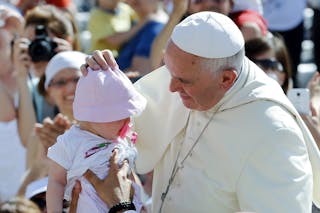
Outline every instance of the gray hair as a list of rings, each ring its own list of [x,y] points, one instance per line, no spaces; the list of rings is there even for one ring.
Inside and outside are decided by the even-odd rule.
[[[206,69],[204,70],[209,70],[213,73],[216,74],[221,71],[228,69],[232,69],[236,71],[239,74],[241,70],[245,54],[244,48],[241,48],[239,52],[232,56],[224,58],[204,59],[202,57],[201,64],[202,68]]]

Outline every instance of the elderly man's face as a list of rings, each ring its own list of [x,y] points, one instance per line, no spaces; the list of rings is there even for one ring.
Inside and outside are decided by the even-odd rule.
[[[201,65],[201,58],[187,53],[178,48],[174,43],[170,42],[166,50],[164,60],[166,65],[170,72],[171,76],[170,88],[169,88],[171,92],[178,92],[181,98],[184,105],[188,108],[201,111],[207,110],[211,108],[220,101],[224,94],[226,92],[222,86],[222,79],[220,73],[214,74],[202,66]]]

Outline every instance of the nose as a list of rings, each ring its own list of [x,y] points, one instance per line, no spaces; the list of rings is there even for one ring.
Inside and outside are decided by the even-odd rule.
[[[175,78],[171,78],[170,85],[169,86],[169,90],[172,92],[177,92],[179,88],[179,81],[176,79]]]
[[[65,86],[65,89],[68,91],[75,91],[77,83],[76,85],[76,83],[72,81],[68,81]]]

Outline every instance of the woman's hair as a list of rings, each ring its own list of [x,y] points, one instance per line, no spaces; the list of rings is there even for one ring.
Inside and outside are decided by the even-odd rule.
[[[287,48],[281,36],[282,35],[276,34],[273,35],[271,34],[268,35],[264,37],[261,37],[250,40],[245,43],[245,47],[246,55],[249,59],[254,59],[258,56],[270,50],[274,52],[275,59],[280,62],[286,75],[286,77],[283,86],[282,84],[282,88],[286,93],[288,89],[292,73],[290,60]]]
[[[9,200],[5,202],[0,205],[0,213],[41,213],[41,212],[37,205],[31,201],[26,198],[22,197],[16,197],[14,198]]]
[[[38,86],[38,90],[39,94],[45,97],[47,94],[47,92],[44,85],[45,85],[45,82],[46,78],[45,74],[41,76],[39,80]]]
[[[25,26],[32,26],[43,25],[48,31],[52,33],[56,36],[63,39],[72,38],[72,44],[73,50],[79,50],[80,48],[78,37],[78,30],[73,16],[69,11],[60,9],[52,5],[40,5],[28,11],[25,16]],[[40,79],[38,86],[38,90],[41,95],[45,96],[46,92],[44,86],[45,78],[44,74]]]
[[[28,11],[25,16],[25,27],[32,25],[34,26],[41,25],[45,26],[45,28],[56,36],[63,39],[71,38],[73,42],[72,41],[72,46],[74,50],[78,50],[81,48],[79,47],[78,34],[77,36],[78,30],[74,18],[71,13],[66,10],[60,9],[52,5],[40,5]]]

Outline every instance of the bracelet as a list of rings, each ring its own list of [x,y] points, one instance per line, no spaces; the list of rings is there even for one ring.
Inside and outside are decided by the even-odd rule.
[[[109,213],[117,213],[118,211],[125,210],[136,210],[135,205],[131,202],[121,202],[117,204],[110,208]]]

